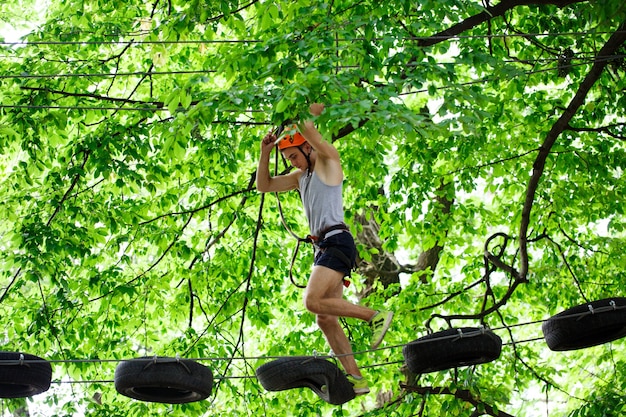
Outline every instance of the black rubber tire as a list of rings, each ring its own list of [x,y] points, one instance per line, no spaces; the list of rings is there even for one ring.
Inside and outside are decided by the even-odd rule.
[[[309,388],[322,399],[331,404],[338,405],[343,404],[355,398],[355,394],[352,386],[342,371],[333,363],[324,359],[306,357],[284,357],[264,364],[257,368],[256,373],[258,380],[267,391],[279,391],[297,388]],[[320,390],[323,385],[328,388],[324,391]]]
[[[470,327],[454,328],[434,333],[420,338],[404,346],[403,353],[407,367],[412,373],[420,374],[490,362],[497,359],[500,355],[502,346],[501,338],[489,330]],[[459,335],[459,329],[463,337]]]
[[[0,352],[0,398],[19,398],[28,397],[42,393],[48,390],[51,384],[52,370],[50,363],[39,357],[25,353],[15,352]],[[24,363],[20,363],[21,355],[23,356]]]
[[[626,298],[617,297],[604,299],[576,306],[566,310],[550,318],[542,323],[542,329],[545,340],[550,349],[554,351],[564,351],[580,349],[598,345],[622,338],[626,335]],[[594,310],[602,309],[598,312],[591,313],[589,306]],[[614,302],[617,309],[612,309],[611,302]]]
[[[211,395],[213,384],[213,375],[210,369],[192,360],[184,359],[157,357],[159,358],[141,358],[120,362],[116,368],[114,382],[116,390],[121,394],[141,401],[174,404],[186,403],[203,400]]]

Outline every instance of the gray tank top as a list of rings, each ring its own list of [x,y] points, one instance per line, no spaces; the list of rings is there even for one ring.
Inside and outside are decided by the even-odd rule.
[[[344,215],[342,197],[342,184],[335,186],[330,186],[323,183],[314,171],[310,176],[306,171],[299,179],[299,189],[305,212],[309,225],[311,235],[320,237],[321,232],[330,227],[344,222]]]

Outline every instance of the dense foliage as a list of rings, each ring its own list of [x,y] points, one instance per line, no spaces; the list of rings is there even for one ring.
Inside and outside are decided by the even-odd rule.
[[[575,304],[624,294],[625,271],[626,65],[626,6],[623,1],[505,0],[498,4],[471,0],[379,1],[193,1],[11,0],[0,3],[0,36],[5,35],[0,66],[0,155],[2,203],[0,207],[0,324],[4,330],[0,350],[29,352],[53,361],[54,381],[49,391],[28,401],[2,400],[4,413],[39,415],[142,416],[166,413],[173,416],[204,415],[533,416],[537,415],[618,416],[626,412],[626,347],[623,340],[569,353],[550,352],[541,338],[541,321]],[[308,104],[317,101],[328,106],[315,123],[341,152],[346,173],[345,199],[348,221],[358,237],[362,263],[346,296],[375,308],[392,308],[397,317],[382,350],[356,355],[375,391],[340,407],[328,405],[307,390],[269,394],[258,384],[253,371],[269,357],[327,352],[328,346],[287,275],[295,243],[281,223],[276,197],[255,192],[254,177],[261,136],[284,120],[307,117]],[[211,399],[182,406],[137,402],[117,394],[111,382],[117,360],[146,356],[177,356],[200,359],[217,377]],[[433,329],[480,324],[491,327],[504,341],[501,359],[488,364],[414,377],[403,372],[401,346]],[[297,234],[307,234],[296,192],[280,196],[288,225]],[[344,323],[357,353],[367,349],[367,327],[348,319]],[[293,269],[296,282],[305,283],[312,252],[302,248]],[[8,39],[12,29],[29,31],[20,42]],[[277,173],[289,169],[277,159]]]

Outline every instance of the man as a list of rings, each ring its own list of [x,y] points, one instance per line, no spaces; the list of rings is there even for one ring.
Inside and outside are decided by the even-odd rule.
[[[356,258],[356,248],[353,238],[344,222],[344,216],[342,194],[343,172],[338,151],[334,146],[324,140],[312,121],[305,121],[297,129],[293,129],[278,140],[271,131],[263,138],[257,172],[257,189],[262,192],[278,192],[299,189],[315,247],[315,263],[304,294],[304,306],[316,316],[316,321],[334,352],[339,358],[357,395],[368,393],[369,388],[355,361],[350,343],[339,322],[339,317],[350,317],[365,320],[371,324],[373,332],[372,349],[377,349],[392,321],[393,313],[376,311],[366,307],[353,304],[343,298],[344,278],[350,274]],[[269,170],[269,160],[271,151],[276,145],[295,170],[285,175],[271,176]],[[310,113],[314,116],[319,116],[325,107],[317,103],[310,106]]]

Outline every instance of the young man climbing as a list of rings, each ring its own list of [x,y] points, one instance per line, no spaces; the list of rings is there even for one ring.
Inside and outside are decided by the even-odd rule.
[[[339,322],[339,317],[352,317],[369,322],[373,333],[371,346],[373,350],[379,346],[392,321],[393,313],[384,311],[376,311],[369,308],[351,303],[343,298],[344,279],[350,276],[356,257],[356,249],[354,240],[344,220],[342,192],[343,174],[339,153],[333,145],[324,140],[312,121],[306,121],[279,139],[271,132],[263,138],[257,172],[257,189],[262,192],[278,192],[299,189],[315,250],[315,262],[304,295],[304,306],[316,316],[316,321],[333,351],[338,356],[357,395],[369,392],[368,384],[357,366],[350,343]],[[269,170],[270,151],[276,146],[296,170],[284,175],[271,176]],[[310,113],[314,116],[320,116],[325,106],[317,103],[310,106]]]

